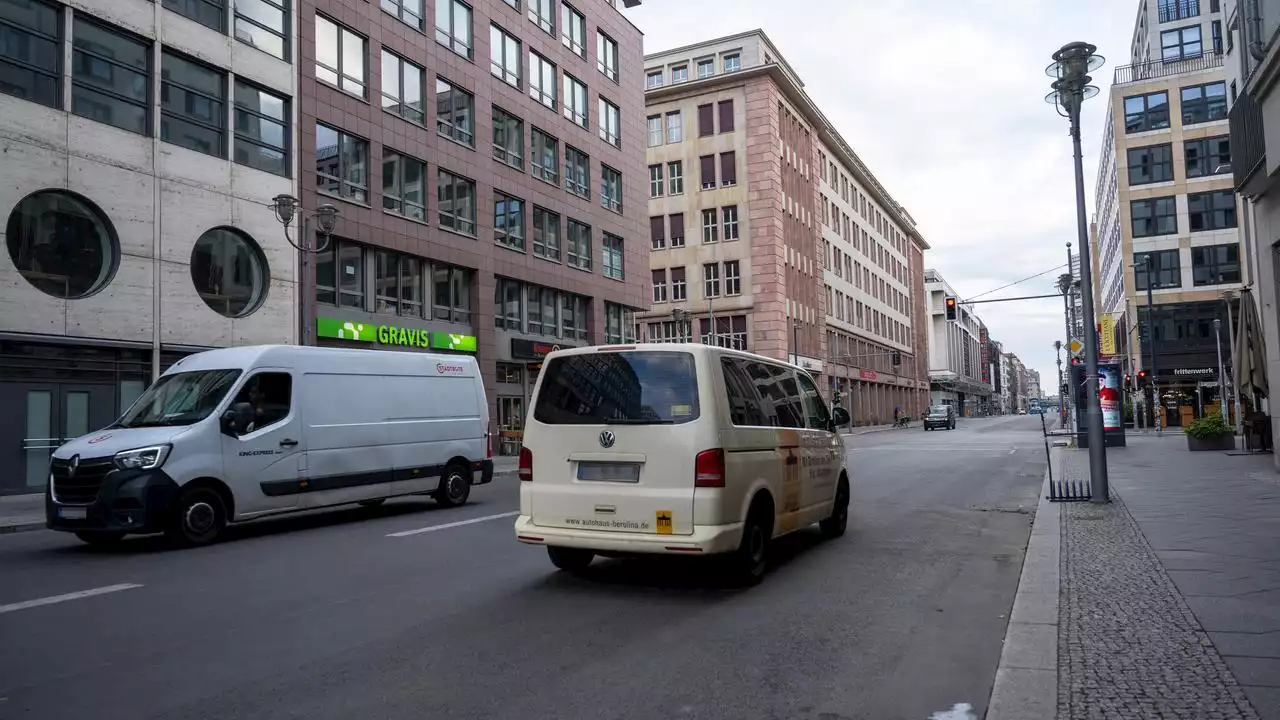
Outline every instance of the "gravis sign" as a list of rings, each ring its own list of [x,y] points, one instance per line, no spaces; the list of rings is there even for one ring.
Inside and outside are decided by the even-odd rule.
[[[368,324],[322,317],[317,319],[317,336],[359,342],[375,343],[379,345],[443,349],[467,352],[477,352],[477,340],[475,336],[430,331],[387,325]]]

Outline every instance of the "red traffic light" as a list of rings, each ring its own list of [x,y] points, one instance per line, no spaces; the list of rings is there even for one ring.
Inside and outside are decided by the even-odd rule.
[[[1147,375],[1147,371],[1141,369],[1138,373],[1138,377],[1139,381],[1142,381],[1146,379]]]
[[[954,307],[956,304],[956,299],[953,297],[947,297],[946,300],[946,305],[949,307]]]

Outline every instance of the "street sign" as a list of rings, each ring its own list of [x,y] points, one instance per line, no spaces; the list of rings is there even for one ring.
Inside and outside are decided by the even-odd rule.
[[[1074,338],[1072,338],[1069,343],[1070,352],[1074,355],[1080,355],[1084,348],[1084,346],[1082,342]]]

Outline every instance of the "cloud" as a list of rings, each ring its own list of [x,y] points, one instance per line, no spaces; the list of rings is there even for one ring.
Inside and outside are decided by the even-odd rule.
[[[899,203],[909,210],[932,247],[925,257],[963,297],[974,295],[1066,263],[1065,242],[1077,243],[1074,177],[1067,121],[1043,100],[1051,82],[1044,72],[1054,50],[1071,41],[1083,39],[1097,44],[1109,62],[1094,77],[1103,93],[1086,106],[1083,121],[1085,181],[1089,215],[1109,85],[1115,66],[1128,64],[1128,48],[1138,4],[1104,0],[1052,3],[1047,0],[898,0],[881,4],[863,0],[793,0],[784,13],[773,0],[736,0],[730,5],[714,0],[648,0],[627,14],[644,33],[648,53],[762,27],[804,83],[811,97]],[[1049,389],[1055,376],[1053,343],[1065,333],[1060,299],[977,305],[994,339],[1040,373]],[[1052,294],[1059,270],[988,297]]]

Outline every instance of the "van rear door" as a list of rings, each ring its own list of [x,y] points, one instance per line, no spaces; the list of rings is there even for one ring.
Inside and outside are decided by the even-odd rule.
[[[532,436],[526,431],[527,447],[532,454],[531,513],[535,525],[599,531],[692,535],[695,479],[696,433],[691,430],[700,422],[713,422],[714,408],[700,406],[696,358],[689,351],[609,350],[553,356],[544,366],[531,416]]]

